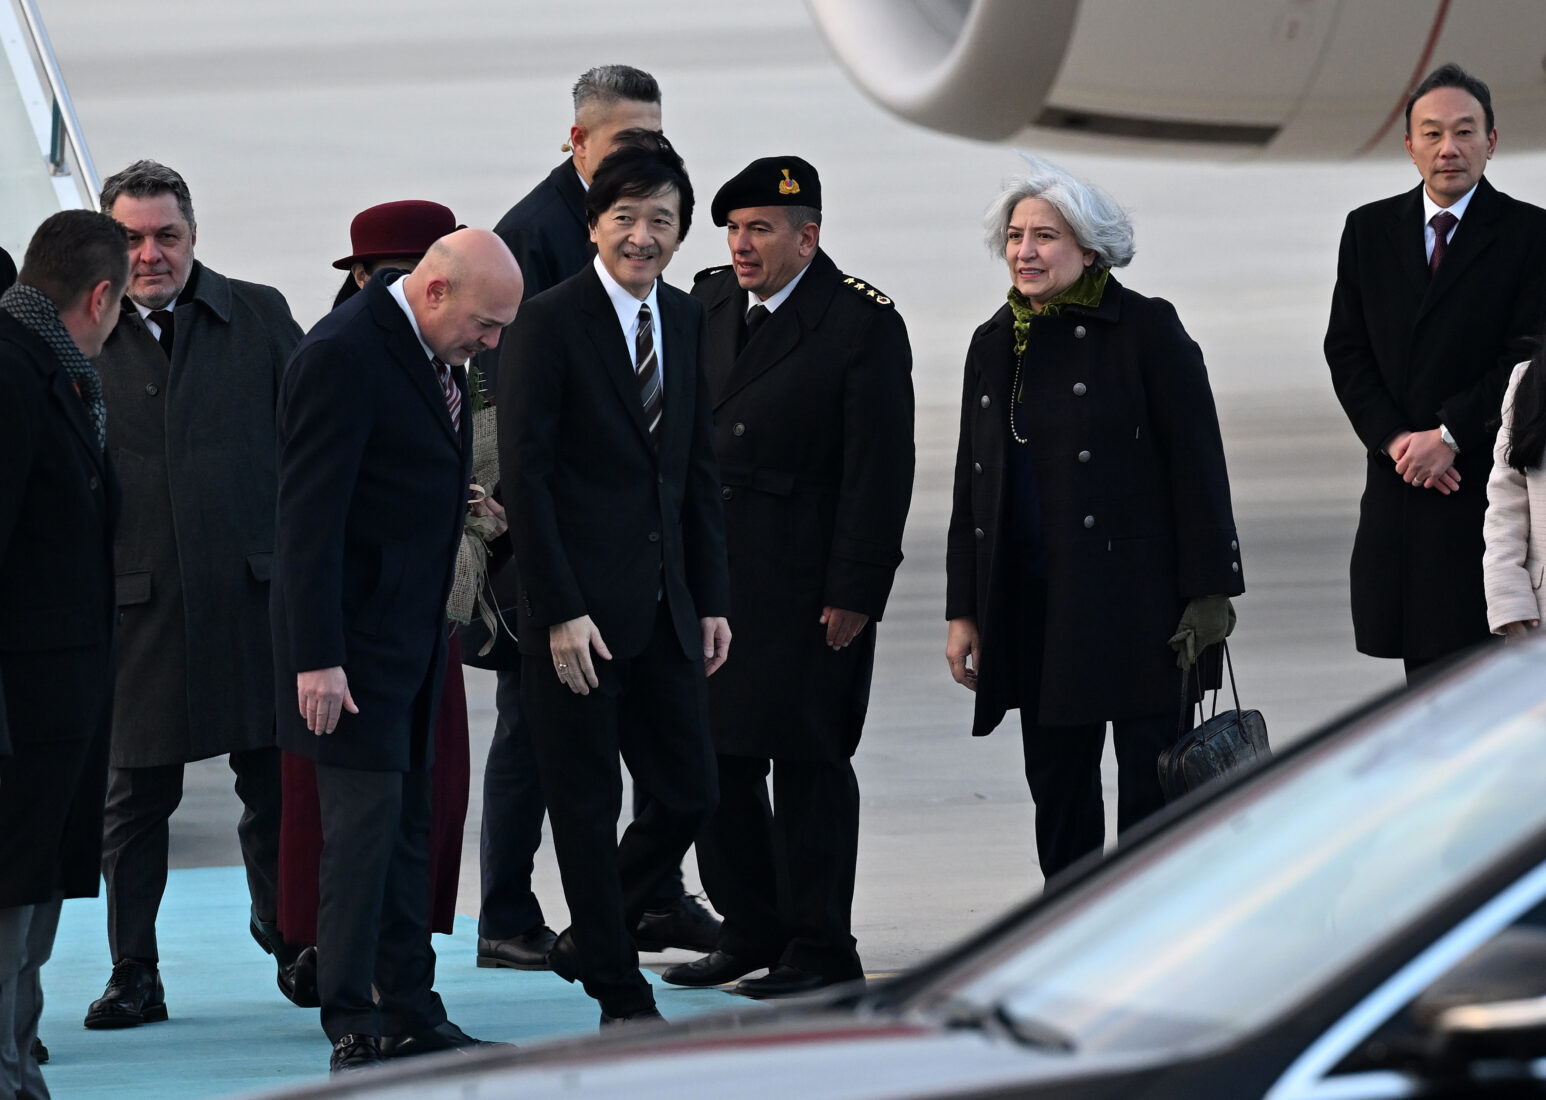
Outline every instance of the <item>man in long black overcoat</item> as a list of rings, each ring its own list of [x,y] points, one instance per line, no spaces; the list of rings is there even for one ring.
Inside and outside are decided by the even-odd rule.
[[[103,215],[75,210],[54,215],[42,224],[29,247],[19,282],[0,297],[0,1049],[0,1096],[48,1097],[33,1048],[42,1001],[39,971],[50,955],[63,897],[94,897],[98,889],[112,685],[113,587],[112,538],[118,491],[105,445],[105,410],[99,381],[90,364],[115,322],[129,267],[123,230]]]
[[[196,260],[197,225],[188,186],[176,171],[152,161],[139,161],[105,181],[101,208],[126,228],[130,238],[131,276],[118,323],[97,362],[109,411],[108,445],[123,486],[124,512],[114,546],[119,619],[118,662],[103,858],[112,977],[85,1017],[90,1028],[124,1028],[166,1018],[155,924],[168,876],[170,820],[182,798],[185,763],[226,754],[243,808],[237,831],[249,890],[251,935],[279,961],[279,987],[299,1003],[315,1005],[314,990],[295,991],[291,967],[298,953],[276,929],[281,756],[274,742],[271,651],[267,611],[275,505],[275,402],[284,365],[302,334],[279,290],[227,277]]]
[[[445,610],[468,506],[472,428],[463,363],[497,341],[521,302],[520,273],[506,247],[487,230],[463,229],[436,241],[414,272],[395,281],[378,279],[315,325],[296,350],[281,386],[278,412],[279,486],[272,606],[277,734],[281,748],[314,759],[322,830],[317,931],[318,983],[322,1025],[333,1045],[333,1070],[397,1057],[477,1044],[452,1024],[432,987],[435,957],[429,940],[429,856],[431,735],[442,683],[446,649]]]
[[[1482,581],[1482,522],[1502,395],[1512,367],[1531,355],[1546,316],[1546,211],[1498,192],[1482,176],[1498,140],[1487,85],[1454,66],[1444,66],[1422,81],[1408,102],[1406,146],[1424,181],[1412,191],[1358,208],[1349,215],[1342,238],[1325,353],[1338,397],[1367,453],[1366,483],[1351,564],[1352,612],[1357,649],[1373,657],[1403,657],[1408,673],[1489,637]]]
[[[710,711],[721,781],[721,804],[699,844],[700,862],[722,869],[710,897],[725,919],[718,949],[705,958],[667,970],[665,980],[688,985],[721,984],[767,966],[769,975],[740,982],[739,993],[775,997],[863,976],[850,919],[857,857],[859,793],[851,762],[865,720],[877,632],[898,565],[914,470],[912,358],[906,329],[890,298],[860,278],[844,275],[819,246],[821,193],[817,171],[800,157],[759,158],[721,188],[713,203],[713,220],[727,226],[732,264],[701,273],[693,291],[706,308],[706,352],[731,568],[731,614],[737,630],[737,656],[709,685]],[[766,780],[771,768],[775,798],[769,807]]]

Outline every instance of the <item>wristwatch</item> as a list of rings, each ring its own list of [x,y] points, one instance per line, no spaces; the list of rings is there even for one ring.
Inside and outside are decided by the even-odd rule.
[[[1441,423],[1439,426],[1442,441],[1458,456],[1460,449],[1455,439],[1447,427]]]

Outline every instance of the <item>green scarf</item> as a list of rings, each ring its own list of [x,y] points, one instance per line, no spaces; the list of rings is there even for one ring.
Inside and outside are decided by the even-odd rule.
[[[1109,269],[1091,267],[1084,270],[1079,279],[1044,305],[1039,311],[1013,286],[1009,290],[1007,298],[1014,315],[1014,353],[1017,363],[1022,357],[1028,342],[1031,318],[1035,316],[1051,316],[1059,313],[1063,306],[1072,305],[1095,307],[1101,301],[1109,276]]]

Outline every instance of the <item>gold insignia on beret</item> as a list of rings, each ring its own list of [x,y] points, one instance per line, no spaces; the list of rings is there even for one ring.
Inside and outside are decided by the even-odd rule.
[[[799,183],[790,177],[790,169],[782,169],[783,180],[779,181],[778,188],[780,195],[790,195],[799,194],[801,190]]]

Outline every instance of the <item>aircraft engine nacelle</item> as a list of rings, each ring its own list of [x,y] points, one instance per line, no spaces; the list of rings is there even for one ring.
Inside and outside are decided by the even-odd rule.
[[[1022,145],[1219,158],[1341,159],[1372,153],[1402,153],[1405,94],[1429,69],[1454,60],[1486,81],[1492,90],[1499,131],[1509,150],[1546,147],[1546,0],[806,0],[840,64],[860,88],[892,112],[919,125],[971,138]]]

